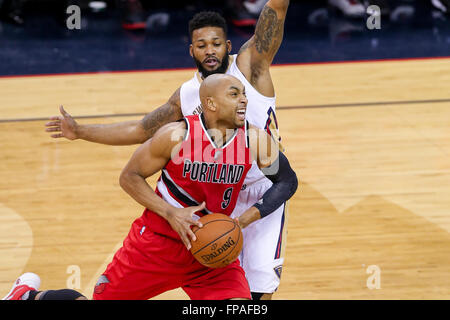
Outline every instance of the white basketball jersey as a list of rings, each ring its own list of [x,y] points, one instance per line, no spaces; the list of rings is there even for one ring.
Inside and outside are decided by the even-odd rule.
[[[239,69],[236,62],[237,55],[232,55],[233,61],[226,73],[235,76],[244,84],[248,101],[246,113],[246,120],[251,124],[259,128],[264,129],[276,140],[280,141],[278,130],[278,126],[275,114],[275,97],[266,97],[259,93],[248,81]],[[202,109],[199,93],[200,83],[197,71],[193,78],[182,85],[180,91],[181,110],[184,116],[201,113]],[[252,167],[249,171],[244,183],[248,186],[258,181],[272,183],[263,174],[259,169],[255,161]]]

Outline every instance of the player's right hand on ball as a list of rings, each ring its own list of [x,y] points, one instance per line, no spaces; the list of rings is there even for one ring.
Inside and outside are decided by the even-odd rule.
[[[200,222],[193,219],[193,214],[204,209],[205,207],[205,201],[201,205],[188,207],[184,208],[176,208],[170,213],[168,217],[168,221],[171,226],[179,235],[182,241],[189,251],[191,247],[191,241],[195,241],[196,239],[195,235],[192,231],[191,226],[194,225],[200,228],[203,226]]]
[[[45,123],[46,128],[46,132],[56,132],[50,135],[53,138],[59,138],[64,137],[70,140],[74,140],[78,138],[77,133],[77,127],[78,125],[71,115],[64,110],[63,106],[60,106],[60,112],[62,116],[54,116],[49,119],[52,121]]]

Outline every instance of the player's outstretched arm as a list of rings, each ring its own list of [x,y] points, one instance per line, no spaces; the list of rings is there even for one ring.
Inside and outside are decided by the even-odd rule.
[[[273,212],[294,195],[298,186],[298,180],[296,174],[291,167],[289,162],[285,155],[279,149],[278,142],[273,139],[265,131],[250,125],[249,136],[250,146],[253,157],[257,161],[258,166],[268,179],[272,181],[273,185],[266,191],[261,199],[239,217],[239,222],[242,227],[246,227],[249,224],[268,215]]]
[[[146,181],[147,178],[159,172],[167,163],[171,158],[172,154],[177,154],[182,140],[185,135],[185,131],[186,127],[184,122],[177,122],[168,124],[159,129],[155,134],[153,138],[148,140],[138,148],[122,171],[120,178],[120,185],[130,196],[143,206],[156,213],[167,220],[171,226],[179,235],[186,247],[190,249],[190,239],[195,242],[195,236],[190,227],[192,224],[201,227],[201,223],[193,220],[192,217],[195,212],[203,210],[206,207],[204,203],[198,206],[183,208],[175,208],[158,196]]]
[[[46,132],[52,132],[51,138],[66,138],[70,140],[80,139],[92,142],[111,145],[128,145],[142,143],[152,137],[159,128],[168,123],[182,118],[179,93],[179,88],[164,105],[149,113],[142,120],[129,121],[110,124],[78,124],[69,113],[67,113],[61,105],[60,110],[61,116],[57,116],[51,117],[49,122],[46,123]]]

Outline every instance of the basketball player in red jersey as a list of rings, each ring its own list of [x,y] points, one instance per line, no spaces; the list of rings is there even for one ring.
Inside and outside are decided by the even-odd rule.
[[[267,133],[248,125],[245,119],[247,102],[244,85],[234,76],[216,74],[205,79],[200,88],[200,95],[203,107],[203,114],[184,117],[184,121],[167,124],[157,131],[154,137],[139,147],[121,173],[120,184],[127,193],[146,208],[142,216],[134,222],[128,236],[99,280],[94,291],[94,299],[148,299],[169,290],[182,287],[191,299],[251,299],[250,289],[243,270],[238,260],[223,268],[213,269],[201,265],[188,250],[195,238],[191,225],[202,226],[195,218],[214,212],[231,215],[246,175],[255,160],[260,168],[276,168],[267,174],[273,181],[273,187],[265,193],[262,203],[256,203],[242,215],[248,225],[290,198],[296,191],[297,179],[287,160]],[[147,184],[146,178],[162,171],[155,191]]]
[[[201,107],[198,89],[202,80],[210,74],[223,73],[234,75],[245,84],[248,100],[248,104],[246,117],[250,124],[267,131],[274,139],[279,140],[277,120],[275,114],[275,92],[270,73],[269,68],[282,42],[285,18],[289,4],[289,0],[268,0],[260,15],[254,35],[242,46],[237,54],[230,55],[232,48],[231,42],[227,39],[227,27],[224,19],[215,12],[200,12],[190,21],[189,30],[192,42],[189,51],[197,66],[198,71],[191,80],[185,82],[177,89],[166,103],[147,115],[142,120],[103,125],[80,125],[61,107],[62,116],[54,117],[47,125],[47,131],[53,132],[52,137],[56,138],[65,137],[70,140],[79,139],[113,145],[124,145],[142,143],[151,137],[163,125],[189,115],[201,112]],[[281,250],[284,239],[285,204],[283,204],[251,228],[247,228],[245,222],[240,216],[241,212],[251,206],[254,200],[259,198],[272,184],[259,171],[255,164],[247,177],[245,184],[233,216],[237,216],[243,228],[244,237],[259,238],[251,247],[244,244],[243,253],[246,257],[242,262],[255,299],[270,299],[280,283],[281,272],[284,259]]]

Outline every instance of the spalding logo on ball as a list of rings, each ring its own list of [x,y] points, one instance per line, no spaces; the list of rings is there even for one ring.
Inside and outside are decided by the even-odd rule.
[[[202,229],[194,226],[192,230],[196,236],[196,241],[191,242],[191,252],[198,262],[207,267],[216,268],[225,267],[237,259],[241,251],[243,243],[243,237],[241,229],[238,223],[230,217],[223,214],[215,213],[203,216],[199,220],[203,225]]]

